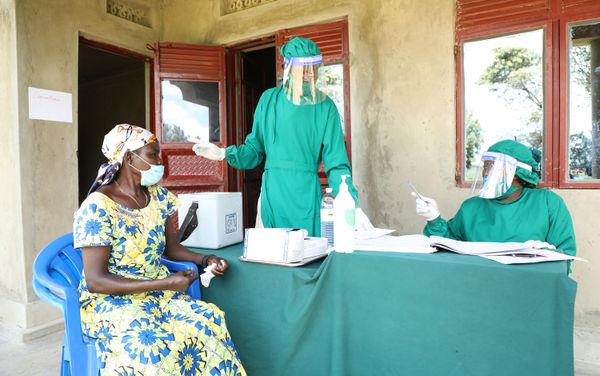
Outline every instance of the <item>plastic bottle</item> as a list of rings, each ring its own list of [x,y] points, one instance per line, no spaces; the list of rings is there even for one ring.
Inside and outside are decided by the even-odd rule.
[[[334,198],[332,193],[333,189],[329,187],[326,189],[321,201],[320,217],[321,225],[321,237],[327,237],[328,247],[332,247],[334,242],[334,216],[333,212],[334,202]]]
[[[350,194],[346,182],[346,178],[350,175],[341,175],[342,181],[339,188],[339,191],[334,201],[334,247],[335,251],[343,253],[350,253],[354,251],[355,245],[354,231],[355,229],[355,202]]]

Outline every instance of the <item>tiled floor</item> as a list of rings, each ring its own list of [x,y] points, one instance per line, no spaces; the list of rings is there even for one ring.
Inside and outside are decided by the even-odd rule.
[[[60,351],[62,336],[62,331],[24,344],[17,344],[5,339],[0,339],[0,375],[21,376],[50,376],[59,375],[60,369]],[[576,365],[575,376],[600,376],[600,370],[597,366],[578,363]]]

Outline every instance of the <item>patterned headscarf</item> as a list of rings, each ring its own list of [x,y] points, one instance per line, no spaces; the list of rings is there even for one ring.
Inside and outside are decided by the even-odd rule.
[[[157,140],[154,134],[143,128],[128,124],[117,124],[110,132],[105,135],[102,147],[102,153],[109,160],[100,166],[97,176],[88,193],[88,195],[97,190],[100,186],[112,183],[117,176],[123,161],[124,156],[127,151],[134,151]]]

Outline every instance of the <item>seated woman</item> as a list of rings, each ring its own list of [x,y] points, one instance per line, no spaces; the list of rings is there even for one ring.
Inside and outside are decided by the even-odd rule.
[[[506,140],[493,144],[483,156],[484,163],[482,172],[484,184],[479,196],[468,199],[462,205],[454,218],[447,221],[441,217],[435,201],[426,197],[416,199],[416,212],[428,220],[424,230],[425,235],[436,235],[463,241],[526,242],[533,248],[556,248],[570,255],[576,255],[576,244],[572,221],[568,210],[561,197],[548,189],[537,189],[539,166],[529,149],[516,141]]]
[[[246,375],[225,324],[223,312],[215,305],[191,298],[182,292],[199,276],[191,270],[171,274],[160,262],[161,255],[176,260],[191,261],[203,267],[214,264],[213,274],[221,277],[228,268],[227,262],[219,257],[191,252],[177,242],[172,218],[177,206],[177,197],[157,184],[163,173],[159,145],[154,135],[145,129],[127,124],[116,125],[105,137],[101,152],[110,160],[100,168],[99,175],[85,200],[74,216],[74,244],[81,248],[85,274],[80,285],[81,318],[83,333],[95,339],[102,375]]]

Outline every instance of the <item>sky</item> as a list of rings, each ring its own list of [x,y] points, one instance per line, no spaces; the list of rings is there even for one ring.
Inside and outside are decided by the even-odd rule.
[[[180,88],[172,84],[168,80],[164,80],[161,87],[162,91],[162,117],[163,123],[175,124],[181,128],[188,138],[200,138],[206,141],[209,141],[209,108],[195,103],[183,100],[183,96]]]

